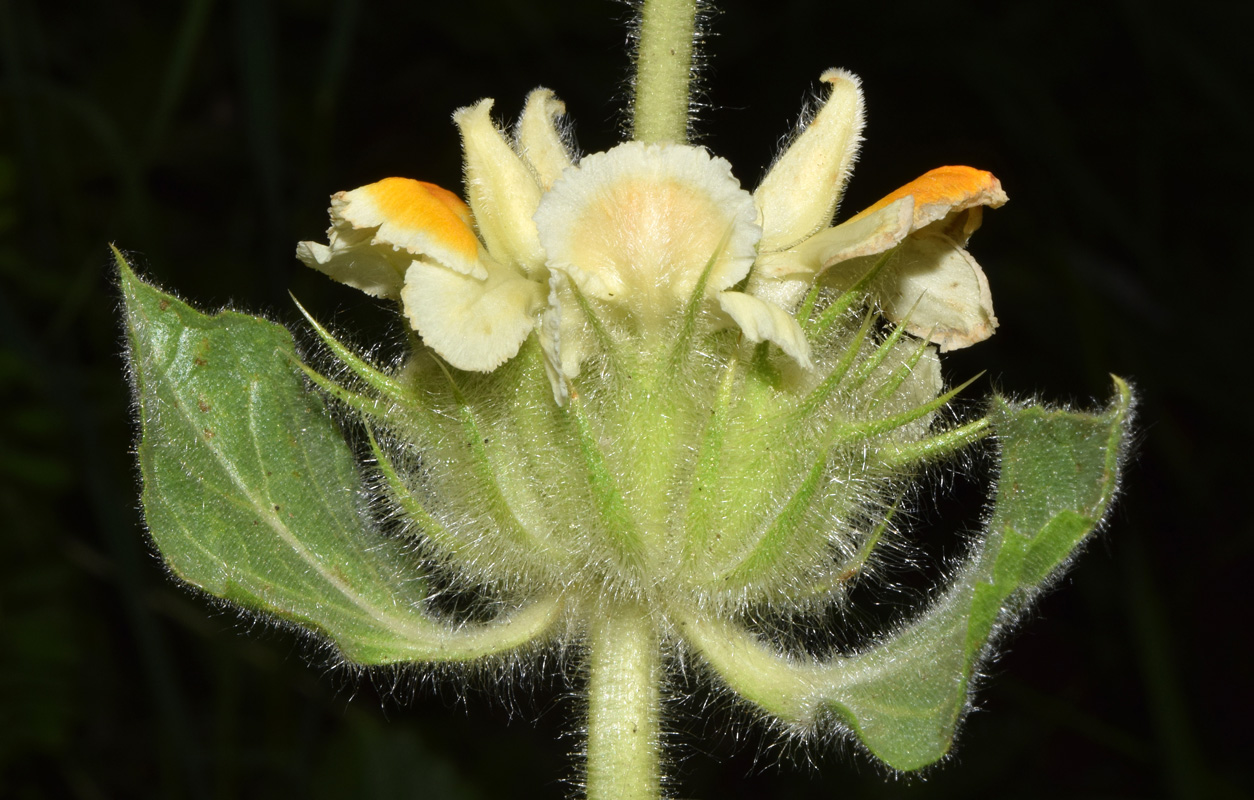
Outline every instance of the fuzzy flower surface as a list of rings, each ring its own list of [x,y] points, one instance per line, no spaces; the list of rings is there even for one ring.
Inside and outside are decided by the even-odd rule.
[[[927,173],[838,225],[830,225],[857,153],[863,122],[863,97],[855,76],[834,68],[821,76],[831,89],[818,114],[803,127],[752,195],[740,186],[729,163],[694,145],[627,142],[605,152],[576,157],[559,123],[565,108],[547,88],[532,92],[511,138],[490,118],[493,100],[483,100],[454,114],[464,145],[467,202],[433,184],[395,177],[332,196],[329,243],[301,242],[297,253],[302,262],[373,296],[399,300],[411,325],[434,352],[458,370],[488,372],[514,357],[528,336],[538,336],[559,403],[597,345],[586,315],[590,305],[606,316],[615,332],[648,340],[662,334],[697,290],[702,303],[751,342],[771,342],[805,371],[813,369],[810,345],[795,314],[815,282],[836,289],[848,289],[873,268],[876,255],[893,252],[869,285],[887,319],[949,351],[986,339],[996,327],[986,275],[963,247],[981,222],[982,207],[999,207],[1007,197],[992,174],[967,167],[943,167]]]
[[[919,770],[946,758],[992,649],[1107,518],[1127,451],[1133,390],[1117,377],[1113,403],[1093,414],[991,395],[979,416],[950,406],[966,385],[945,386],[940,354],[986,340],[998,326],[985,273],[965,248],[985,212],[1008,200],[993,174],[961,165],[935,168],[853,215],[838,208],[861,142],[865,108],[858,78],[837,68],[821,74],[824,93],[752,192],[724,158],[688,142],[700,0],[638,0],[631,139],[600,153],[576,153],[562,104],[547,88],[531,91],[511,132],[494,122],[490,98],[454,112],[464,151],[464,193],[398,176],[332,195],[327,240],[299,242],[297,258],[334,279],[394,305],[408,329],[402,354],[389,364],[357,351],[305,314],[321,345],[312,364],[283,325],[232,310],[206,314],[142,279],[115,248],[126,319],[146,526],[171,573],[213,598],[313,634],[338,664],[508,679],[557,667],[579,694],[580,790],[590,800],[657,800],[668,795],[666,709],[699,679],[772,730],[805,742],[847,738],[891,771]],[[917,552],[908,525],[926,471],[986,438],[996,477],[979,526],[962,526],[963,556],[945,564],[927,596],[869,630],[853,587],[879,578]]]
[[[997,327],[985,274],[963,247],[988,208],[1007,200],[992,174],[964,166],[931,171],[835,226],[831,224],[857,152],[865,115],[859,82],[844,70],[827,71],[827,96],[752,193],[741,186],[728,162],[695,145],[633,141],[578,157],[563,130],[563,106],[546,88],[532,91],[512,136],[496,125],[488,99],[454,113],[464,146],[466,199],[427,182],[393,177],[333,196],[328,243],[301,242],[297,254],[304,263],[373,296],[395,301],[423,342],[402,365],[386,372],[347,357],[378,401],[353,400],[364,412],[392,519],[399,519],[430,563],[463,591],[479,592],[515,607],[485,628],[453,623],[435,649],[480,659],[556,642],[591,643],[590,771],[635,747],[656,761],[658,676],[692,652],[730,690],[787,727],[804,733],[836,719],[894,767],[912,769],[942,756],[948,744],[902,736],[901,715],[873,691],[907,663],[901,649],[824,661],[783,650],[751,622],[759,612],[791,614],[842,606],[852,582],[876,561],[876,548],[896,535],[892,512],[921,467],[986,435],[987,419],[957,425],[942,410],[959,389],[944,391],[937,353],[982,341]],[[639,679],[638,689],[601,691],[604,676]],[[956,716],[965,696],[957,683],[941,683]],[[474,648],[458,644],[477,630]]]

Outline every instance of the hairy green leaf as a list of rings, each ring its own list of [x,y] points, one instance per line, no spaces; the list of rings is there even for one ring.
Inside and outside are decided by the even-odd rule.
[[[277,324],[233,311],[208,316],[139,280],[115,250],[124,300],[136,404],[142,427],[139,456],[143,480],[143,508],[149,532],[171,570],[191,585],[250,610],[269,613],[330,638],[349,661],[366,664],[474,658],[513,648],[545,632],[559,612],[557,601],[539,601],[485,625],[451,625],[424,614],[425,587],[401,546],[367,525],[358,511],[359,476],[350,451],[318,396],[308,387],[289,332]]]
[[[1116,379],[1117,397],[1103,414],[1085,414],[995,400],[990,419],[1001,450],[1001,467],[994,509],[986,535],[977,543],[965,567],[927,611],[879,645],[851,657],[785,659],[763,640],[731,623],[689,619],[684,626],[694,646],[735,692],[787,723],[812,727],[824,713],[832,713],[853,731],[872,753],[894,769],[913,770],[937,761],[947,753],[967,702],[971,681],[998,628],[1012,621],[1046,582],[1053,578],[1102,518],[1116,489],[1121,455],[1126,442],[1131,393],[1124,381]]]

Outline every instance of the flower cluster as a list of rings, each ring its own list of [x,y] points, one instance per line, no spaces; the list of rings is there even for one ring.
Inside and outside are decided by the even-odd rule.
[[[989,337],[996,325],[986,277],[963,246],[980,223],[983,206],[999,207],[1007,199],[993,175],[964,166],[934,169],[836,226],[830,225],[859,148],[864,103],[857,78],[834,68],[821,76],[831,89],[817,114],[805,124],[752,195],[739,186],[728,162],[690,144],[627,142],[602,153],[577,157],[559,123],[565,108],[547,88],[531,92],[512,139],[492,122],[490,99],[455,112],[464,147],[468,205],[454,194],[430,183],[393,177],[332,197],[329,243],[301,242],[297,256],[305,263],[374,296],[399,300],[410,323],[430,348],[456,369],[489,372],[511,359],[530,335],[538,335],[559,404],[597,344],[587,316],[591,309],[613,322],[607,329],[648,349],[698,290],[700,302],[752,342],[771,342],[803,369],[812,369],[810,345],[796,314],[816,284],[840,291],[864,281],[887,319],[949,351]]]
[[[1116,489],[1132,394],[1123,381],[1108,412],[1085,414],[992,398],[986,416],[962,421],[944,409],[965,385],[944,390],[938,353],[979,343],[997,328],[985,274],[964,248],[984,211],[1007,200],[991,173],[941,166],[833,226],[859,145],[865,112],[858,79],[839,69],[821,75],[829,91],[752,193],[741,187],[728,162],[684,142],[695,0],[644,0],[641,8],[633,141],[581,157],[565,134],[563,105],[546,88],[532,91],[512,136],[496,126],[489,99],[455,112],[465,155],[465,198],[431,183],[393,177],[333,196],[328,243],[300,242],[297,257],[336,280],[396,303],[416,335],[406,356],[389,368],[369,362],[309,318],[334,360],[331,377],[300,361],[288,330],[237,312],[206,316],[138,279],[118,252],[142,436],[145,519],[172,572],[212,595],[318,632],[350,663],[501,666],[553,646],[578,654],[585,677],[586,795],[594,800],[655,800],[662,795],[663,710],[668,672],[696,672],[793,736],[848,734],[891,769],[915,770],[945,758],[991,642],[1057,574],[1105,515]],[[875,567],[884,544],[907,548],[894,514],[924,467],[995,434],[998,486],[965,558],[913,613],[850,650],[809,651],[851,598],[850,587]],[[309,381],[355,419],[371,457],[361,464]]]

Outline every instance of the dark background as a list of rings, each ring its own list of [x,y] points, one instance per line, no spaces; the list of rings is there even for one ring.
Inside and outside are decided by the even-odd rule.
[[[577,743],[568,724],[576,707],[561,683],[543,683],[511,713],[498,691],[442,689],[410,676],[357,677],[331,669],[294,636],[252,624],[185,591],[169,579],[142,534],[115,284],[105,243],[131,251],[145,274],[204,307],[230,305],[294,321],[289,289],[325,320],[378,337],[377,304],[297,264],[294,242],[323,235],[328,194],[396,173],[459,187],[459,147],[450,112],[486,95],[512,120],[530,88],[549,85],[567,102],[583,152],[603,150],[622,137],[627,7],[607,0],[478,0],[455,3],[264,0],[77,3],[0,0],[0,521],[0,795],[7,797],[565,797]],[[676,713],[681,797],[1249,797],[1249,583],[1249,304],[1254,297],[1247,246],[1254,118],[1247,42],[1254,18],[1247,3],[1192,2],[1167,15],[1154,3],[726,2],[710,28],[699,140],[732,162],[745,185],[754,185],[825,67],[845,66],[862,76],[868,104],[867,138],[844,208],[858,209],[933,166],[959,162],[994,170],[1013,201],[988,215],[972,249],[987,269],[1002,325],[994,339],[945,361],[950,380],[989,370],[977,387],[1089,406],[1109,397],[1109,372],[1131,377],[1139,392],[1140,443],[1110,524],[1004,651],[948,763],[920,778],[889,778],[863,757],[832,746],[779,758],[770,738],[695,699]]]

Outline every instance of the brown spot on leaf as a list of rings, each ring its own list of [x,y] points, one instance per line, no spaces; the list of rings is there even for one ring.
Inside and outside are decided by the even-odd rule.
[[[194,364],[198,366],[205,366],[207,363],[207,357],[210,346],[210,340],[206,337],[202,337],[196,349],[193,360]]]

